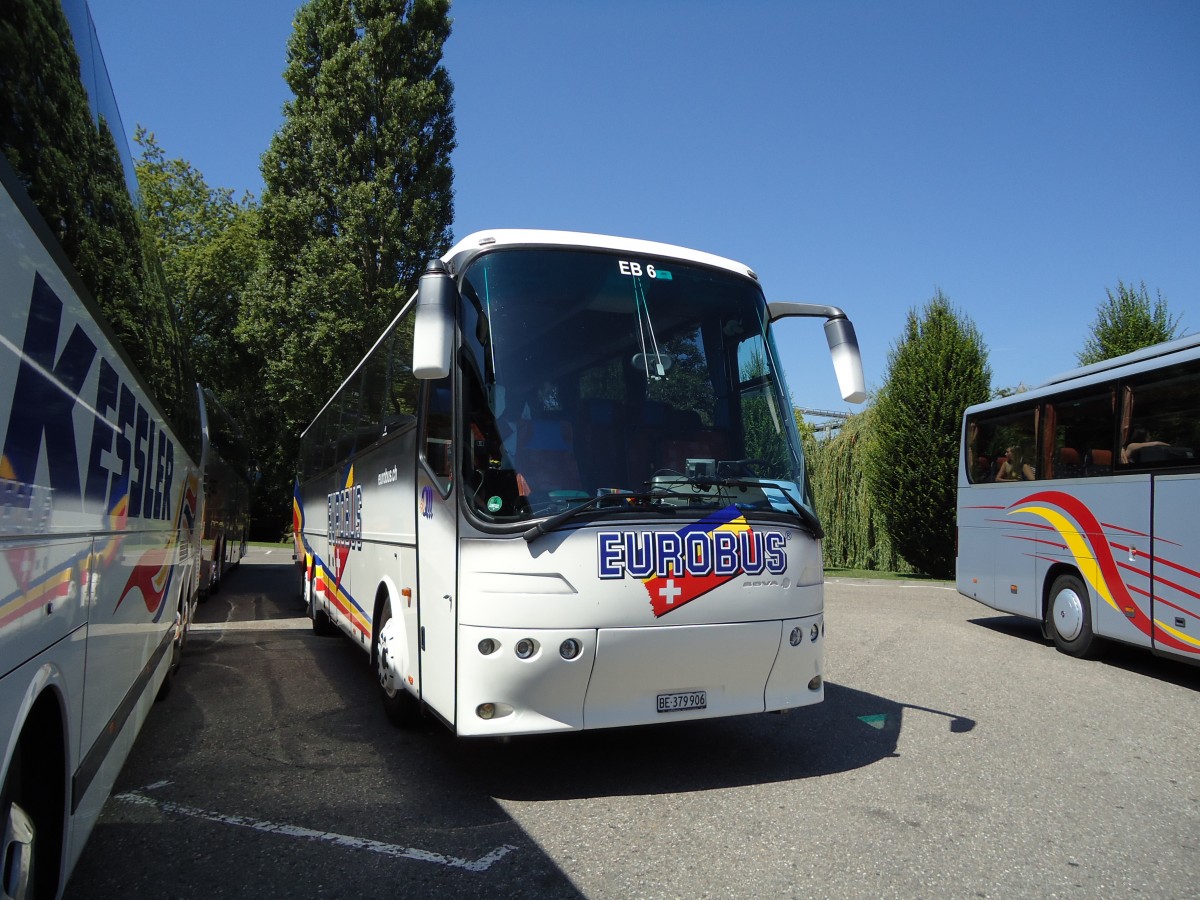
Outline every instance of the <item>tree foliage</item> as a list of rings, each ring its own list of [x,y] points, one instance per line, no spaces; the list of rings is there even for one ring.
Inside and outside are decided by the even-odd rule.
[[[245,346],[234,339],[244,297],[259,262],[260,246],[256,232],[257,209],[249,194],[237,203],[228,188],[211,188],[197,169],[184,159],[169,159],[153,134],[139,126],[134,138],[142,153],[136,163],[144,221],[157,246],[169,291],[178,311],[185,340],[199,381],[214,391],[225,406],[241,420],[257,408],[253,379],[246,376],[256,368]]]
[[[824,441],[805,438],[802,431],[817,510],[825,532],[823,546],[825,567],[897,572],[909,572],[912,568],[898,556],[868,487],[865,469],[866,440],[873,430],[874,407],[868,407],[865,411],[846,420],[836,435]]]
[[[94,117],[83,78],[92,83],[91,66],[82,67],[61,4],[52,0],[23,0],[6,4],[0,20],[0,147],[127,354],[168,412],[182,409],[190,392],[181,371],[180,337],[174,311],[153,263],[152,247],[130,196],[126,169],[103,107]]]
[[[284,76],[295,97],[285,105],[285,120],[263,158],[264,191],[258,224],[263,257],[241,316],[237,332],[261,363],[259,384],[270,401],[259,420],[280,438],[272,459],[262,460],[282,500],[287,495],[299,434],[411,295],[426,261],[449,248],[452,216],[452,170],[449,156],[455,147],[451,81],[440,59],[449,31],[448,0],[312,0],[297,12]]]
[[[449,248],[452,202],[450,153],[455,148],[450,79],[439,60],[450,29],[447,0],[313,0],[297,12],[284,78],[295,95],[285,106],[285,121],[264,156],[260,231],[266,259],[241,325],[245,338],[263,351],[265,383],[290,425],[306,424],[413,292],[425,261]]]
[[[954,559],[956,474],[962,414],[968,405],[989,399],[991,377],[986,348],[975,326],[952,307],[949,301],[939,290],[921,311],[910,310],[903,336],[889,353],[887,378],[874,403],[872,430],[865,461],[870,492],[897,553],[921,572],[940,577],[952,576]]]
[[[1136,289],[1119,281],[1116,294],[1106,288],[1107,299],[1098,306],[1097,315],[1083,349],[1078,355],[1079,365],[1086,365],[1111,358],[1172,339],[1177,335],[1178,318],[1170,314],[1166,301],[1159,292],[1152,305],[1144,282]]]

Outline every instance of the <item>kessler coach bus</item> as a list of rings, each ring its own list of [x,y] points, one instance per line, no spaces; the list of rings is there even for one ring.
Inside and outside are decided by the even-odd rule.
[[[1193,335],[1069,372],[1032,391],[969,408],[965,413],[959,471],[957,588],[962,593],[996,609],[1037,619],[1061,651],[1078,656],[1095,655],[1109,638],[1191,662],[1200,662],[1200,536],[1196,527],[1200,496],[1200,336]]]
[[[202,445],[200,397],[184,356],[175,320],[135,207],[133,168],[88,9],[82,1],[10,0],[0,20],[0,429],[0,826],[0,896],[53,898],[62,889],[150,707],[179,658],[195,596]]]
[[[250,494],[251,466],[249,452],[240,427],[208,389],[203,389],[202,429],[206,440],[203,470],[204,497],[201,530],[200,581],[200,600],[219,590],[223,578],[240,563],[246,552],[250,518]]]
[[[461,735],[495,735],[574,730],[761,712],[818,703],[823,697],[823,573],[820,537],[790,400],[779,369],[771,322],[784,316],[822,316],[845,399],[861,403],[865,393],[853,327],[836,307],[767,302],[754,272],[734,261],[666,244],[577,233],[501,230],[470,235],[428,267],[418,291],[303,434],[294,524],[305,595],[315,631],[344,630],[370,656],[390,718],[402,725],[426,709]]]

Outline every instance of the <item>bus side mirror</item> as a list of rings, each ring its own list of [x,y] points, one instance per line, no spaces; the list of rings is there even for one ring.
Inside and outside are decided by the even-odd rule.
[[[837,307],[784,301],[768,302],[768,316],[771,321],[790,316],[817,317],[826,318],[825,331],[841,394],[844,400],[851,403],[863,403],[866,398],[865,379],[856,335],[852,324],[843,311]]]
[[[444,262],[440,258],[429,261],[419,281],[416,303],[413,354],[413,375],[419,379],[434,380],[446,377],[449,373],[452,359],[457,291]]]
[[[851,403],[863,403],[866,398],[865,378],[862,365],[860,352],[854,328],[850,320],[844,317],[835,317],[827,320],[824,327],[840,391],[844,400]]]

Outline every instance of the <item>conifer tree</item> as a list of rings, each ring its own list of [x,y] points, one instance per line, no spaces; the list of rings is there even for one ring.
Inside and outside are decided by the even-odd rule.
[[[956,508],[956,479],[962,415],[966,407],[989,398],[991,377],[986,348],[974,324],[951,307],[950,302],[939,290],[920,313],[910,309],[904,334],[889,355],[887,378],[874,403],[872,432],[865,460],[871,494],[896,551],[920,572],[940,577],[953,576]]]

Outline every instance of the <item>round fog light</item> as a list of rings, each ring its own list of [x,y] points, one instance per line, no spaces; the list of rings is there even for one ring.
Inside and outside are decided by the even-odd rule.
[[[495,714],[495,705],[492,703],[483,703],[478,706],[476,710],[477,715],[482,719],[489,720],[493,718]]]
[[[802,639],[802,629],[798,626],[792,629],[789,637],[789,641],[792,646],[798,646]]]
[[[515,647],[515,652],[518,658],[523,660],[529,658],[534,654],[536,647],[535,642],[531,639],[526,638],[518,641]]]
[[[495,652],[499,648],[497,643],[494,639],[486,638],[479,641],[478,648],[479,652],[483,655],[489,655]]]
[[[571,637],[570,639],[564,640],[560,646],[560,655],[565,660],[571,660],[577,657],[580,653],[582,649],[581,642]]]
[[[808,689],[811,691],[815,691],[820,689],[822,685],[822,676],[819,675],[812,678],[808,684]]]

